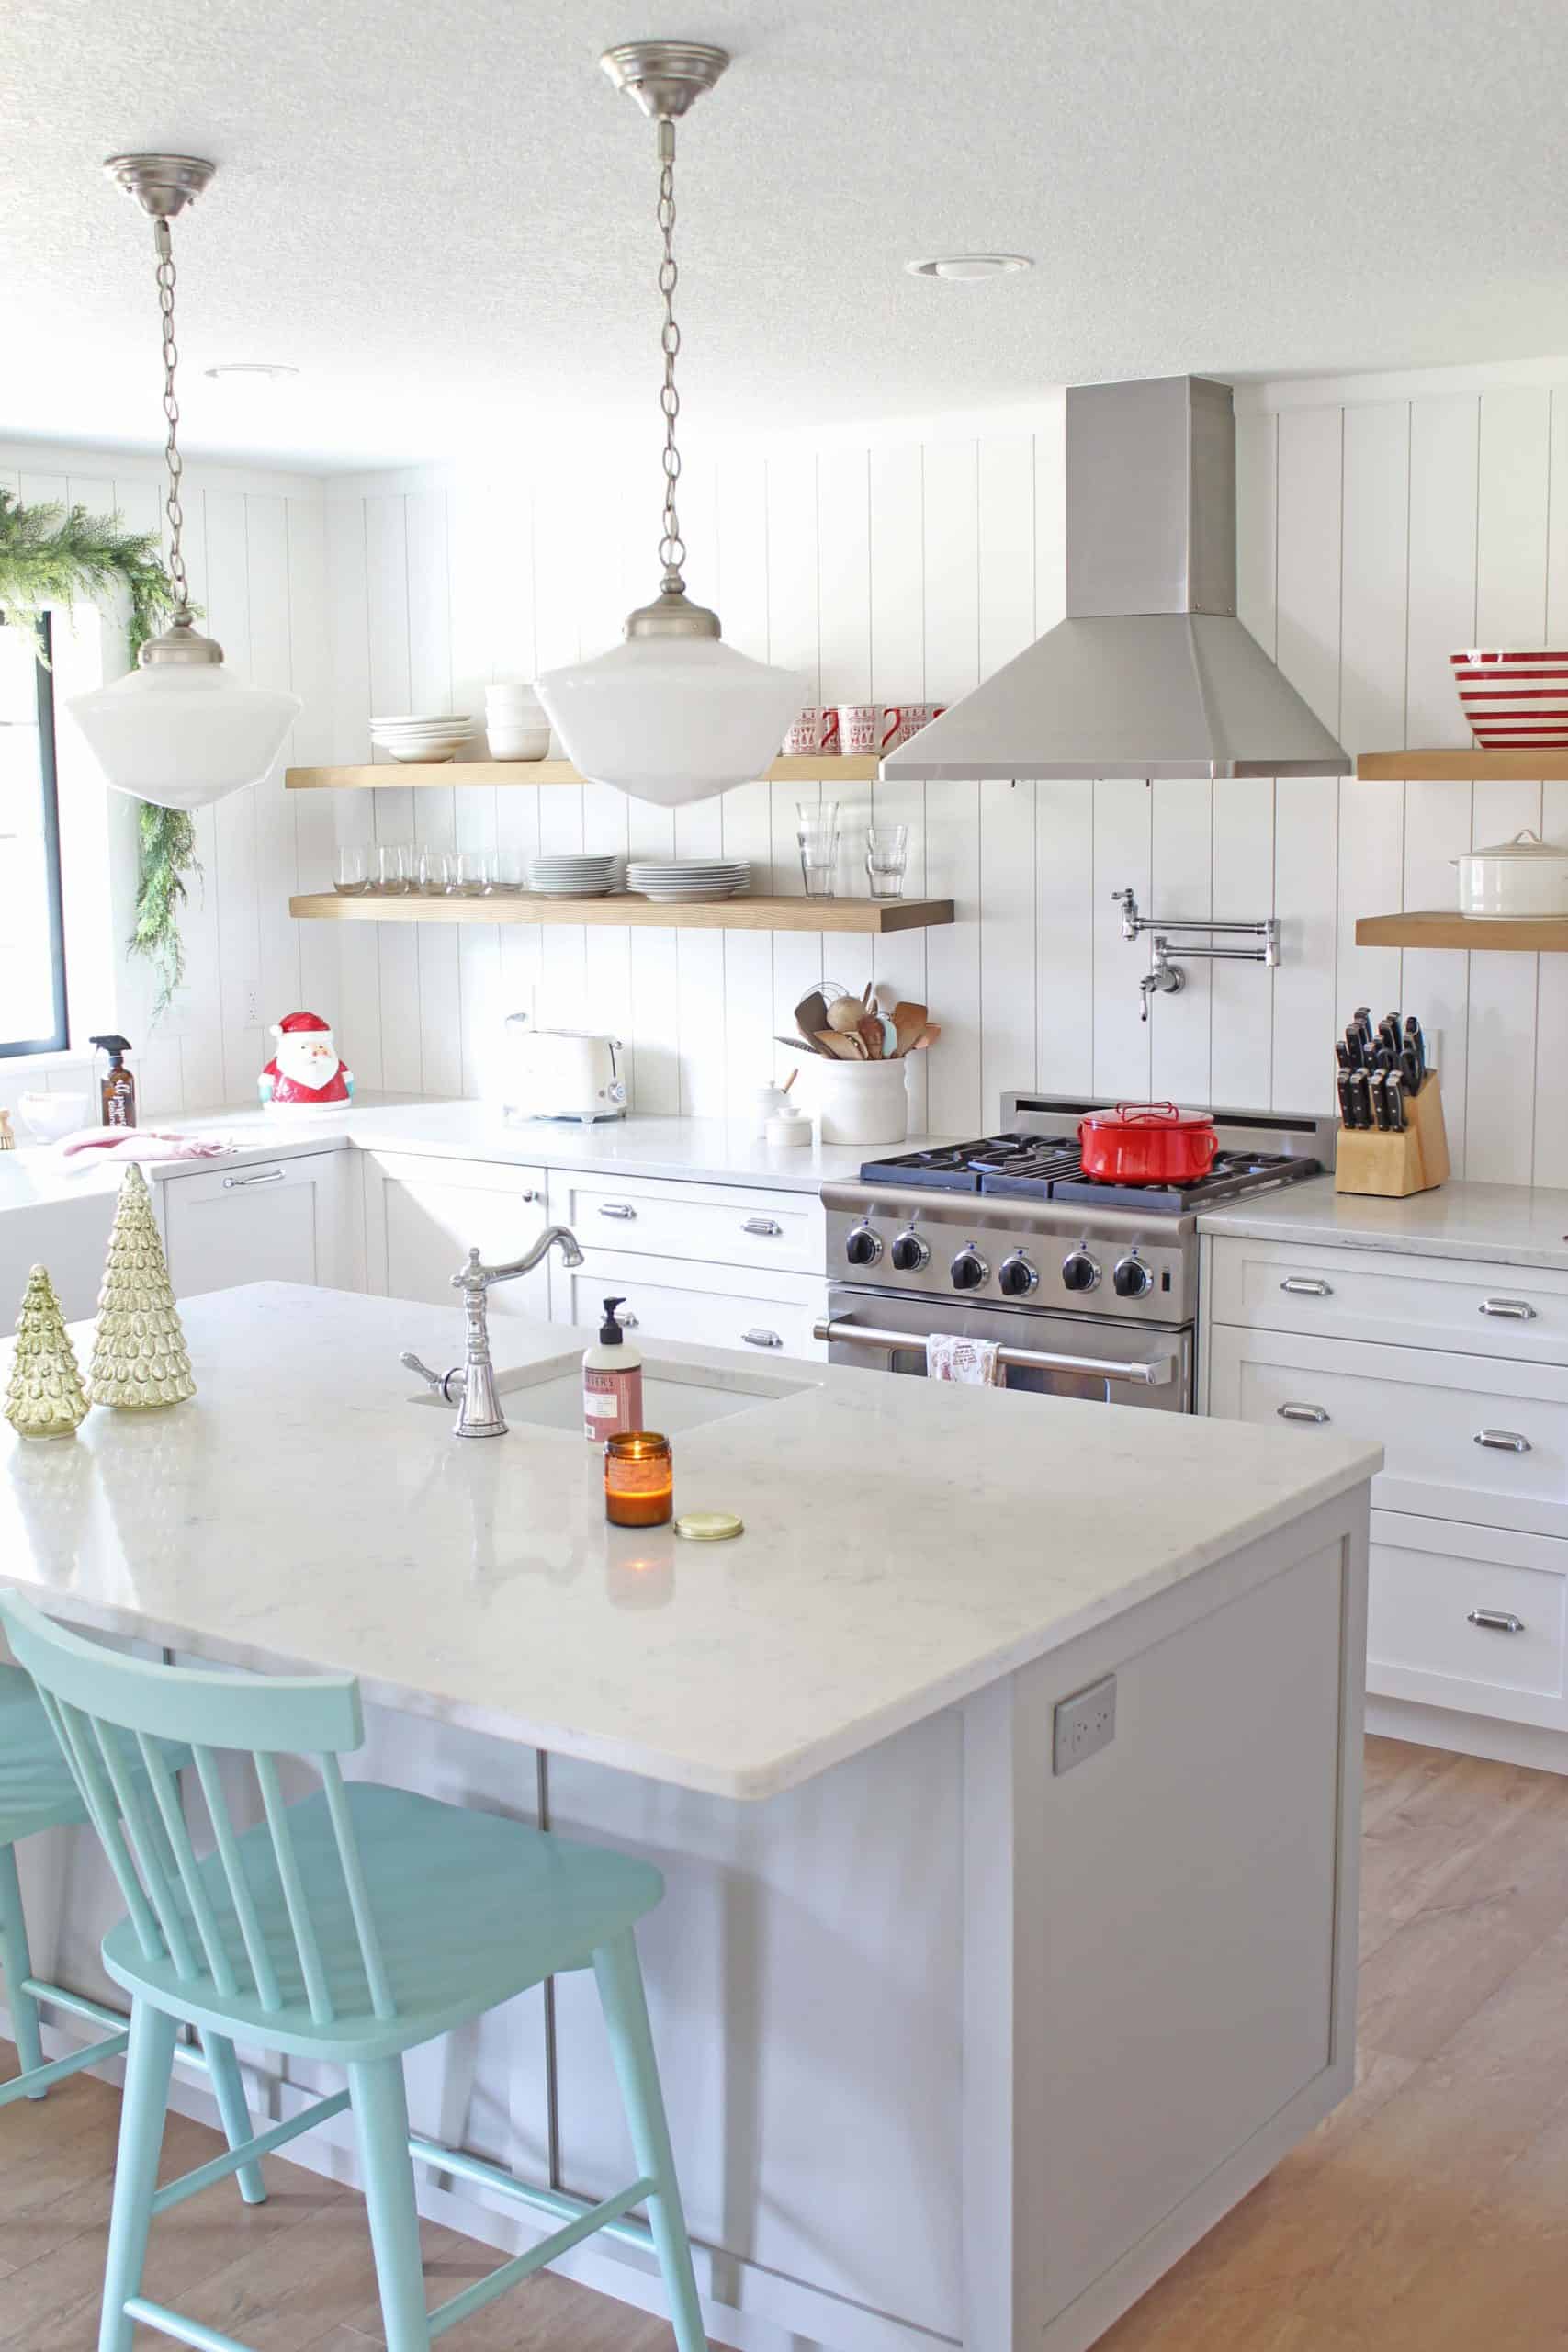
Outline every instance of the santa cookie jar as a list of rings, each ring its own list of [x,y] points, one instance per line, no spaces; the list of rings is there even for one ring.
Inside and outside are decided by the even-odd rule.
[[[258,1092],[264,1109],[290,1111],[340,1107],[352,1100],[355,1080],[345,1063],[338,1057],[328,1024],[311,1012],[296,1012],[272,1026],[271,1033],[276,1042],[276,1054],[258,1076]]]

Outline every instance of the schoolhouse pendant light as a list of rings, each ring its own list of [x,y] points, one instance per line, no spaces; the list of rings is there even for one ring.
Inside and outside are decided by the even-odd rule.
[[[175,282],[169,223],[210,182],[216,167],[209,161],[186,156],[141,153],[112,157],[103,168],[153,219],[158,295],[162,318],[168,486],[165,505],[170,535],[167,568],[175,604],[171,626],[141,650],[140,665],[119,680],[72,699],[69,706],[111,787],[157,805],[189,811],[265,776],[302,705],[297,696],[242,683],[224,667],[222,648],[194,628],[182,549],[183,522],[174,309]]]
[[[678,272],[673,252],[675,124],[700,95],[713,87],[729,62],[725,50],[695,42],[648,41],[625,44],[606,51],[600,62],[616,86],[628,92],[656,126],[660,174],[657,218],[663,243],[657,281],[664,310],[660,341],[665,364],[660,399],[665,424],[660,594],[626,618],[624,643],[592,660],[546,673],[536,681],[539,696],[572,762],[585,777],[664,807],[696,801],[764,775],[807,692],[801,677],[746,657],[723,643],[718,615],[688,600],[682,571],[686,552],[679,529],[676,360],[682,340],[673,308]]]

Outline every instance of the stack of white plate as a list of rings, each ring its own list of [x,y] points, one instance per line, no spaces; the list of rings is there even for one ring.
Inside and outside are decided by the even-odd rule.
[[[486,735],[492,758],[499,761],[544,759],[549,750],[549,723],[531,684],[525,683],[494,683],[486,687]]]
[[[655,901],[674,903],[719,900],[746,894],[750,888],[750,866],[744,861],[690,858],[677,861],[632,861],[627,867],[627,888]]]
[[[530,861],[529,882],[532,890],[555,897],[600,898],[608,895],[613,886],[615,857],[609,854],[542,854]]]
[[[449,761],[474,733],[470,715],[448,713],[372,718],[371,739],[397,762],[441,763]]]

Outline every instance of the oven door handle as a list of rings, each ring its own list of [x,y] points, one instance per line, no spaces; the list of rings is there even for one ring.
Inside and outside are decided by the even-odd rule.
[[[1083,1374],[1093,1378],[1153,1387],[1168,1385],[1176,1375],[1176,1359],[1168,1354],[1138,1362],[1120,1362],[1002,1346],[998,1349],[998,1362],[1003,1367]],[[893,1351],[923,1348],[923,1340],[918,1336],[851,1322],[829,1320],[814,1323],[813,1338],[819,1342],[852,1344]]]

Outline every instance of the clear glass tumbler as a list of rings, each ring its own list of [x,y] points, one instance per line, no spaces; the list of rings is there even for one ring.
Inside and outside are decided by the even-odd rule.
[[[377,888],[379,892],[390,895],[407,894],[414,886],[410,850],[403,844],[378,844],[377,854]]]
[[[898,825],[874,825],[868,829],[865,864],[872,899],[897,899],[902,897],[908,846],[908,827]]]
[[[839,842],[839,803],[825,800],[818,804],[797,804],[797,840],[801,857],[805,896],[823,899],[834,897]]]
[[[336,891],[341,894],[362,895],[372,888],[367,848],[364,843],[344,843],[338,846]]]

